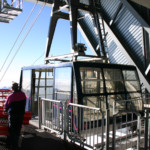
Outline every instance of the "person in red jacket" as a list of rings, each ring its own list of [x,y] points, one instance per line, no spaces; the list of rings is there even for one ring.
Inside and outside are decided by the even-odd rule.
[[[18,146],[18,143],[21,129],[24,117],[26,101],[26,96],[24,92],[20,91],[17,83],[13,83],[12,86],[13,93],[9,95],[5,104],[5,110],[8,111],[8,116],[9,130],[9,134],[8,139],[10,146],[11,150],[17,150]]]

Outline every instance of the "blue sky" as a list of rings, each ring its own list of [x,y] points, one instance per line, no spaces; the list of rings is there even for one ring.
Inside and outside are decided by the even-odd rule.
[[[27,37],[9,68],[4,77],[0,83],[0,89],[4,86],[11,86],[12,82],[12,81],[19,82],[19,79],[21,67],[25,66],[29,66],[33,64],[41,55],[42,57],[33,65],[39,64],[43,64],[44,62],[44,55],[45,51],[49,25],[51,13],[51,8],[46,6],[45,6],[42,12],[38,18],[32,29]],[[24,24],[34,5],[34,3],[29,3],[31,2],[24,1],[23,4],[23,12],[13,20],[9,23],[0,23],[0,54],[1,52],[0,59],[0,68],[1,68],[5,60]],[[69,21],[61,20],[59,20],[57,25],[56,30],[53,41],[51,51],[52,54],[55,55],[60,54],[58,55],[70,53],[71,42],[70,37],[70,25]],[[12,51],[12,52],[7,62],[3,68],[0,73],[0,81],[13,56],[18,49],[32,22],[35,18],[39,11],[42,6],[41,5],[37,5],[35,9],[19,39]],[[78,34],[80,42],[84,42],[80,34]]]

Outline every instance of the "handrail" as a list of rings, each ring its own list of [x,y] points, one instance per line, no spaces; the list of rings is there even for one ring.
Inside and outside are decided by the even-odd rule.
[[[78,107],[90,109],[102,111],[101,110],[100,108],[91,107],[83,105],[71,103],[69,103],[69,105]]]
[[[47,101],[59,103],[62,101],[56,100],[49,99],[43,98],[40,99],[43,101]]]

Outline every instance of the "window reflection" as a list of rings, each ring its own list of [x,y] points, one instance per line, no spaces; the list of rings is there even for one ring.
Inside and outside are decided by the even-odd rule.
[[[25,107],[26,111],[30,111],[31,109],[31,70],[24,70],[23,73],[22,87],[22,91],[26,94],[26,109]]]
[[[53,69],[43,69],[39,70],[36,70],[35,73],[35,96],[34,100],[36,101],[38,100],[38,96],[42,97],[43,98],[47,98],[52,99],[53,95]]]
[[[132,70],[131,71],[129,70],[123,70],[123,75],[124,77],[126,90],[129,92],[134,91],[132,92],[139,91],[140,90],[140,86],[137,76],[136,72]]]
[[[116,103],[116,101],[121,102],[119,101],[125,100],[125,94],[118,94],[116,95],[112,94],[114,95],[110,95],[108,96],[109,106],[110,112],[110,116],[113,116],[114,111],[113,113],[114,109],[113,107],[115,106],[113,106],[115,101]],[[122,109],[122,105],[119,105],[120,104],[118,103],[117,102],[117,107],[118,105],[120,106],[118,108]],[[124,107],[123,106],[123,108],[124,108]]]
[[[86,96],[88,97],[84,97],[83,100],[83,105],[85,105],[91,107],[100,108],[104,113],[106,110],[106,100],[105,96]],[[84,117],[88,118],[92,117],[91,118],[93,121],[95,117],[94,114],[95,116],[94,112],[91,112],[91,116],[89,112],[88,114],[88,111],[85,110],[84,113]],[[99,119],[101,119],[101,116],[98,116]]]
[[[106,89],[108,93],[115,92],[123,92],[124,90],[123,78],[122,77],[121,70],[117,69],[104,69],[104,75],[106,83]]]
[[[54,99],[63,101],[70,100],[71,96],[70,98],[71,94],[71,71],[72,71],[71,67],[64,67],[66,68],[62,67],[64,68],[56,68],[55,71],[55,97]]]
[[[83,105],[88,105],[86,106],[101,108],[101,109],[105,114],[106,110],[106,101],[107,99],[109,110],[110,108],[110,116],[113,116],[113,107],[114,102],[118,102],[116,104],[117,108],[126,110],[127,107],[129,110],[129,106],[133,106],[133,109],[137,109],[140,110],[142,109],[141,100],[141,99],[136,104],[136,101],[132,102],[132,105],[127,105],[126,107],[126,100],[135,98],[140,97],[138,90],[140,90],[139,81],[138,79],[136,70],[126,70],[110,68],[92,68],[86,67],[88,68],[80,68],[81,81],[82,91],[83,94],[93,94],[91,95],[98,94],[104,95],[102,96],[96,96],[98,95],[92,96],[85,96],[83,99]],[[101,73],[104,73],[104,81],[103,78],[103,74]],[[106,92],[104,89],[106,86]],[[105,82],[105,87],[104,85]]]
[[[103,83],[102,77],[102,73],[100,68],[80,68],[81,82],[82,88],[82,92],[86,94],[95,93],[102,93],[104,92]]]

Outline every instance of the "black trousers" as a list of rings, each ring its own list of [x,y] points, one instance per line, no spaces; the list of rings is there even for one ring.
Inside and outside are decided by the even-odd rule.
[[[9,114],[9,119],[8,117],[9,125],[9,132],[8,141],[12,149],[14,148],[14,149],[18,147],[18,143],[20,134],[23,121],[24,117],[24,114]]]

